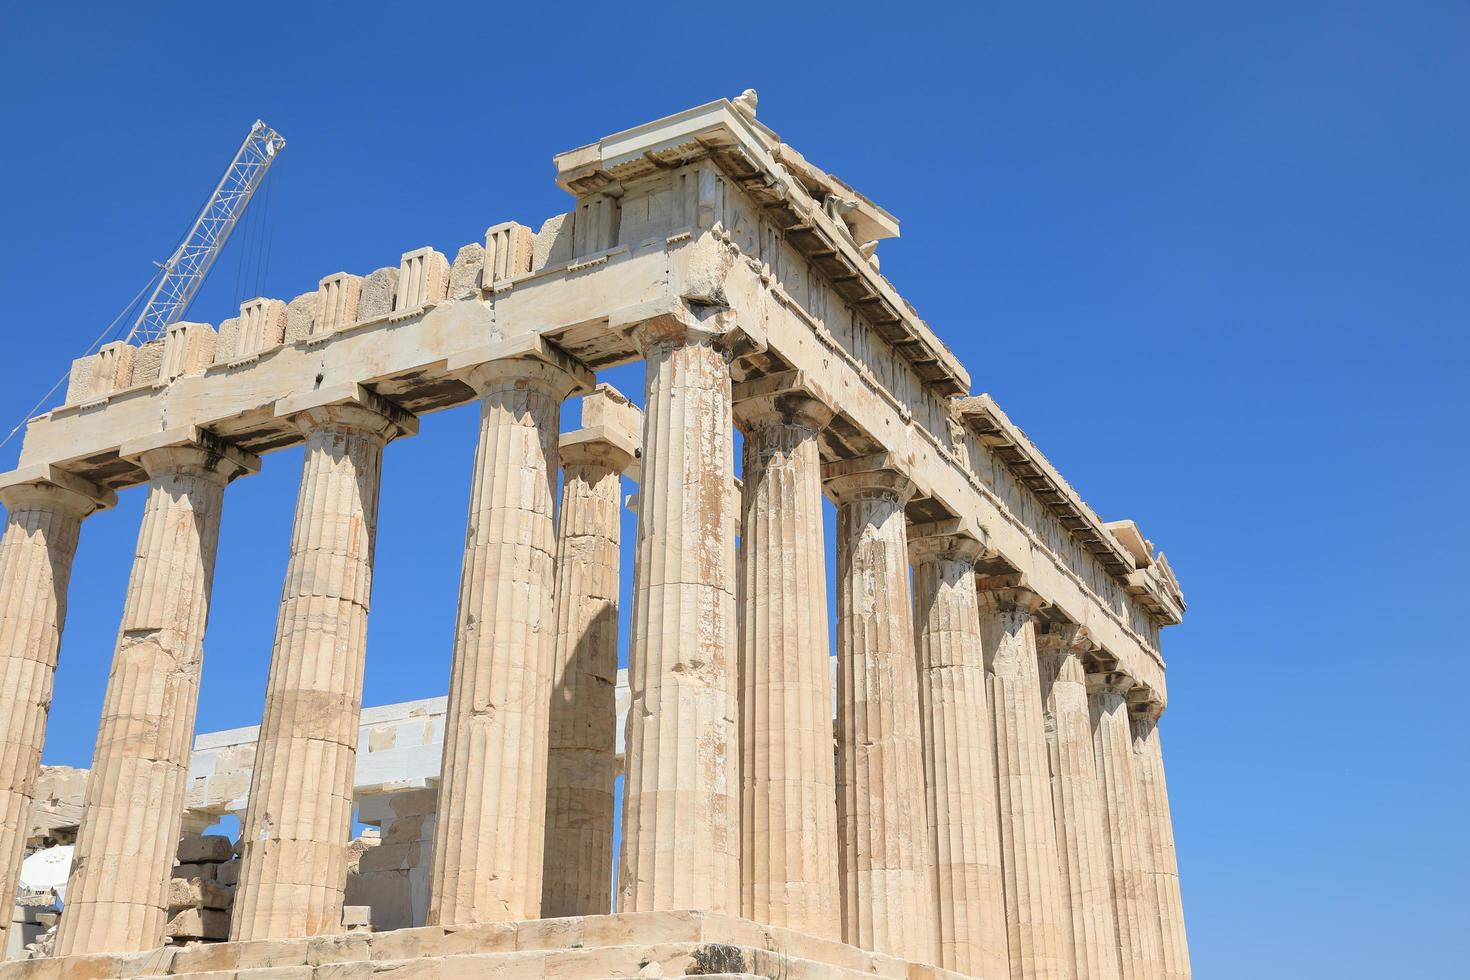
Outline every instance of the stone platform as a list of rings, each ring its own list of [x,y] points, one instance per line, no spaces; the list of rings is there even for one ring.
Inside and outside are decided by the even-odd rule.
[[[162,976],[211,980],[414,980],[421,978],[560,978],[582,980],[617,977],[736,976],[791,980],[855,980],[859,977],[880,977],[892,980],[945,980],[958,974],[735,917],[703,912],[649,912],[446,927],[422,927],[379,933],[170,947],[134,954],[100,954],[0,963],[0,980],[139,980]]]

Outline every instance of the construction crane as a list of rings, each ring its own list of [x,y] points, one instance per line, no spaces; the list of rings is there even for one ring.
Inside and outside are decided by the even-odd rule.
[[[236,224],[285,142],[283,137],[262,121],[257,120],[232,160],[224,175],[174,253],[160,265],[157,284],[127,336],[128,342],[144,343],[164,337],[169,326],[182,318]]]

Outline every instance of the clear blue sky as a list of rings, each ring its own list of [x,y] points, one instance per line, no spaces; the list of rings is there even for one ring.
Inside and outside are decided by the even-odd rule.
[[[1465,511],[1470,255],[1470,6],[1422,2],[1224,3],[794,9],[726,4],[577,12],[568,5],[241,5],[231,26],[196,5],[10,5],[0,37],[6,144],[0,188],[0,292],[5,296],[0,418],[7,430],[137,289],[187,224],[250,122],[262,116],[290,140],[272,185],[268,269],[241,274],[242,239],[223,258],[189,318],[218,323],[244,291],[290,298],[338,269],[365,273],[427,243],[449,254],[502,219],[535,224],[569,205],[552,180],[551,155],[624,127],[755,85],[764,122],[902,218],[903,239],[882,246],[883,270],[1104,517],[1134,519],[1170,555],[1191,606],[1185,625],[1165,632],[1171,693],[1165,740],[1194,964],[1199,978],[1470,976],[1467,945]],[[475,419],[473,407],[438,414],[387,454],[365,699],[376,704],[445,692]],[[200,731],[258,722],[301,456],[288,450],[228,490],[199,716]],[[87,765],[142,502],[136,489],[84,526],[45,761]],[[615,384],[637,391],[637,368],[611,372]]]

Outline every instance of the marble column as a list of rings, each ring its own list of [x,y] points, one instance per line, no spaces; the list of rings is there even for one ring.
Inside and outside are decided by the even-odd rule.
[[[1011,976],[1035,980],[1070,977],[1070,966],[1063,952],[1065,926],[1035,636],[1035,614],[1043,602],[1037,594],[1023,587],[985,588],[979,593],[984,651],[989,675],[996,750],[997,780]]]
[[[1057,842],[1061,893],[1067,914],[1064,918],[1065,950],[1077,980],[1117,980],[1120,974],[1109,869],[1105,797],[1094,755],[1083,654],[1093,647],[1084,629],[1074,626],[1055,626],[1038,635],[1041,680],[1046,717],[1046,731]]]
[[[1089,704],[1096,764],[1105,795],[1108,854],[1121,973],[1124,980],[1156,980],[1162,976],[1162,951],[1156,899],[1144,863],[1144,847],[1138,812],[1132,741],[1126,695],[1133,682],[1127,675],[1115,672],[1088,675]]]
[[[79,479],[58,475],[64,484],[42,479],[0,487],[0,501],[8,514],[0,543],[0,894],[7,903],[17,884],[51,699],[54,673],[66,614],[68,585],[82,520],[92,512],[112,504],[111,494]],[[4,949],[10,914],[0,915],[0,949]]]
[[[736,579],[735,544],[730,522],[733,494],[731,383],[723,338],[680,323],[657,321],[639,327],[636,336],[646,362],[642,479],[640,487],[629,677],[631,702],[628,715],[619,912],[696,909],[736,913],[740,906],[740,848]]]
[[[997,804],[995,762],[974,567],[984,548],[974,536],[914,527],[909,540],[914,577],[920,698],[929,821],[938,913],[939,965],[954,972],[988,978],[1006,978],[1010,970]]]
[[[841,847],[839,854],[844,940],[853,945],[927,964],[936,959],[936,921],[924,779],[924,761],[904,507],[914,486],[898,471],[857,460],[828,465],[827,489],[838,501],[837,581],[838,593],[837,803]]]
[[[353,791],[383,447],[390,438],[416,430],[414,419],[382,399],[363,394],[358,402],[305,409],[291,419],[306,437],[301,480],[246,817],[242,829],[242,859],[231,924],[231,940],[299,937],[340,932],[352,822]]]
[[[142,451],[138,460],[148,475],[147,497],[101,719],[57,943],[57,955],[147,950],[162,943],[167,910],[167,895],[182,819],[223,494],[228,481],[259,464],[211,439],[209,445],[173,446]]]
[[[1131,721],[1134,755],[1134,769],[1145,864],[1153,887],[1161,935],[1164,976],[1170,980],[1180,980],[1191,976],[1173,830],[1158,725],[1160,706],[1147,701],[1131,705]]]
[[[480,396],[481,414],[460,587],[458,620],[450,683],[430,889],[429,923],[441,925],[538,918],[541,908],[549,712],[554,650],[554,498],[557,476],[560,406],[586,375],[570,361],[560,357],[556,363],[530,359],[496,360],[471,369],[464,377]]]
[[[742,397],[743,389],[769,387],[760,382],[737,388],[736,417],[745,435],[742,497],[741,660],[742,914],[749,919],[830,939],[841,939],[831,685],[821,469],[818,434],[834,414],[822,399],[791,389]]]
[[[558,527],[555,613],[556,635],[550,720],[542,901],[543,917],[602,915],[611,912],[617,712],[616,696],[620,570],[621,475],[634,461],[638,448],[636,428],[618,429],[594,423],[595,409],[607,410],[614,395],[637,421],[638,411],[613,391],[602,386],[583,400],[583,429],[560,436],[560,451],[563,479]]]

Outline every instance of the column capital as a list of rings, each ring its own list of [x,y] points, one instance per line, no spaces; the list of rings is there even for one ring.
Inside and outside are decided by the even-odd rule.
[[[836,413],[835,400],[802,370],[789,370],[734,384],[732,388],[734,419],[744,432],[772,424],[799,426],[819,431],[828,425]]]
[[[1065,622],[1047,624],[1037,631],[1038,652],[1042,654],[1067,655],[1079,658],[1100,649],[1085,626]]]
[[[1156,723],[1161,716],[1165,708],[1165,704],[1152,689],[1141,685],[1134,687],[1127,692],[1127,700],[1130,719],[1147,721]]]
[[[861,457],[825,462],[822,467],[822,478],[826,491],[840,502],[865,499],[878,499],[891,501],[904,505],[913,495],[916,488],[912,480],[899,469],[897,459],[891,453],[880,453]]]
[[[977,591],[982,608],[995,612],[1017,612],[1034,615],[1047,605],[1047,601],[1039,594],[1030,588],[1028,580],[1023,573],[977,577]]]
[[[1111,694],[1125,699],[1129,692],[1137,686],[1137,681],[1124,671],[1123,670],[1089,671],[1086,678],[1088,694]]]
[[[725,306],[680,298],[663,299],[612,312],[608,318],[609,328],[626,335],[646,360],[657,350],[694,344],[706,344],[719,350],[729,359],[764,350],[766,345],[763,333],[740,321],[734,311]]]
[[[627,472],[635,465],[641,455],[641,450],[635,445],[630,447],[615,438],[610,438],[604,429],[598,428],[585,428],[561,434],[559,441],[559,453],[560,463],[563,468],[585,465],[599,465],[620,474]]]
[[[637,479],[637,469],[641,454],[642,413],[628,398],[611,385],[601,383],[582,399],[582,428],[563,433],[559,437],[560,462],[563,467],[578,465],[601,465]]]
[[[22,507],[47,507],[84,517],[96,511],[115,506],[116,496],[114,492],[50,464],[40,464],[17,469],[0,475],[0,504],[13,511]]]
[[[257,455],[241,449],[199,426],[190,425],[163,431],[125,443],[119,449],[119,455],[137,462],[152,478],[171,470],[193,472],[226,484],[240,476],[259,472],[261,462]]]
[[[479,397],[492,385],[506,380],[521,381],[547,388],[555,396],[562,399],[574,394],[587,394],[596,386],[595,375],[577,360],[539,334],[529,334],[457,353],[446,359],[446,371],[473,389]]]
[[[911,563],[917,565],[925,561],[938,560],[959,562],[972,566],[990,552],[988,534],[971,520],[961,518],[940,521],[910,524],[907,530],[907,538]]]
[[[277,418],[288,418],[305,434],[324,427],[335,425],[348,426],[381,436],[384,442],[418,433],[417,417],[358,382],[327,387],[280,399],[275,404],[274,413]]]

